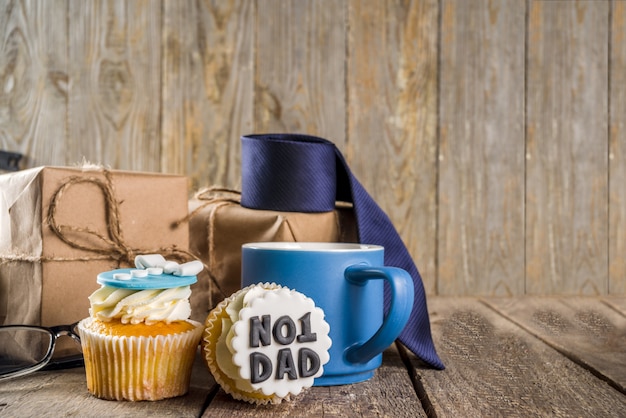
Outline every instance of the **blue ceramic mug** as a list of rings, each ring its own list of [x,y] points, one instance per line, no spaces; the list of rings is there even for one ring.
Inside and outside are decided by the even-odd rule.
[[[382,361],[382,353],[398,336],[406,324],[413,306],[414,297],[412,277],[405,271],[398,268],[384,266],[384,250],[382,246],[339,243],[292,243],[270,242],[244,244],[242,248],[242,287],[257,283],[273,282],[301,292],[312,299],[325,312],[325,319],[330,326],[330,336],[332,343],[330,350],[330,360],[324,367],[324,374],[313,382],[315,386],[339,385],[359,382],[371,378]],[[387,316],[383,314],[384,280],[389,284],[392,299]]]

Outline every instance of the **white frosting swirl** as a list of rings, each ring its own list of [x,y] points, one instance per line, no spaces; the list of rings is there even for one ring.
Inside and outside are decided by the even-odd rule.
[[[92,317],[107,322],[117,318],[124,324],[136,324],[144,322],[148,325],[158,322],[164,322],[168,323],[188,319],[191,313],[191,307],[189,301],[191,290],[189,286],[185,286],[167,289],[157,289],[137,290],[104,286],[88,297],[91,304],[90,313]]]
[[[251,288],[245,292],[241,292],[234,300],[224,308],[229,317],[222,319],[222,332],[216,344],[216,360],[219,368],[230,378],[235,382],[235,385],[238,389],[249,392],[254,392],[255,390],[251,385],[249,379],[242,379],[239,373],[239,369],[232,361],[232,357],[236,351],[232,348],[231,341],[234,335],[232,328],[233,324],[239,320],[239,311],[248,306],[251,300],[262,295],[265,292],[269,290],[258,286]]]

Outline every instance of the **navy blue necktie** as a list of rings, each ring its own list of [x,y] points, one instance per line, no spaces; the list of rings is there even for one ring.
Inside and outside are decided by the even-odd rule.
[[[333,143],[321,138],[305,135],[281,134],[263,134],[242,136],[242,188],[241,205],[246,208],[297,212],[324,212],[334,210],[336,200],[353,203],[359,239],[361,243],[382,245],[385,249],[385,265],[403,268],[410,274],[414,283],[414,306],[407,324],[398,339],[417,356],[433,368],[443,369],[444,365],[437,354],[432,339],[424,289],[421,277],[410,255],[389,218],[352,174],[342,154]],[[386,290],[385,295],[386,307],[390,302],[390,296]]]

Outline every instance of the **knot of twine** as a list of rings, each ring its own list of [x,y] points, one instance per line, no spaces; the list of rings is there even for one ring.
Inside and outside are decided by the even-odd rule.
[[[190,253],[175,246],[147,249],[134,248],[127,244],[124,239],[120,221],[120,209],[113,190],[110,171],[102,170],[105,180],[94,177],[88,177],[72,176],[63,184],[52,195],[46,220],[50,228],[55,234],[60,239],[70,247],[90,252],[95,255],[69,258],[55,257],[40,258],[41,261],[84,261],[110,259],[116,261],[118,265],[125,264],[133,266],[136,255],[158,253],[167,258],[171,258],[178,261],[188,261],[196,258]],[[94,185],[100,189],[105,201],[105,218],[108,237],[88,227],[79,227],[71,225],[60,225],[56,217],[58,208],[65,192],[71,187],[83,183]],[[76,234],[83,234],[93,237],[103,245],[88,245],[70,237]]]
[[[188,221],[199,212],[209,205],[215,205],[214,209],[211,212],[209,219],[209,230],[212,230],[214,219],[215,209],[231,204],[239,205],[241,201],[241,192],[233,189],[217,186],[211,186],[200,190],[194,194],[194,199],[203,201],[204,202],[180,220],[173,223],[171,227],[176,228],[181,224]]]
[[[208,231],[210,231],[208,238],[208,246],[209,266],[215,265],[215,245],[214,228],[217,209],[226,206],[234,204],[239,206],[241,199],[241,192],[233,189],[217,186],[211,186],[200,190],[194,194],[194,198],[204,202],[179,221],[172,224],[172,227],[177,227],[181,224],[188,221],[198,213],[208,206],[212,206],[208,218]],[[205,268],[212,284],[223,297],[228,296],[221,287],[219,281],[212,272],[210,267],[205,265]]]

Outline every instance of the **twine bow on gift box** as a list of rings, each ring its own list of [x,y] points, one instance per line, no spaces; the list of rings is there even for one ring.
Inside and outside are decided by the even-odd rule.
[[[193,254],[175,246],[154,248],[136,248],[129,245],[124,238],[121,226],[119,202],[116,200],[111,178],[111,174],[106,168],[100,171],[104,176],[104,180],[92,176],[88,177],[72,176],[59,187],[53,194],[51,198],[45,222],[59,239],[72,248],[88,251],[91,255],[75,257],[44,256],[31,256],[23,254],[5,254],[0,257],[3,263],[14,261],[44,262],[51,261],[76,261],[113,260],[117,263],[118,267],[124,264],[132,266],[137,255],[157,253],[180,262],[198,259]],[[105,217],[107,228],[107,236],[87,227],[59,224],[57,217],[57,213],[67,189],[79,184],[85,184],[97,186],[104,197]],[[94,238],[103,245],[87,244],[89,238]],[[78,238],[82,233],[83,239]]]
[[[237,190],[216,186],[211,186],[200,190],[194,194],[194,199],[203,202],[196,208],[187,214],[188,215],[172,224],[173,229],[181,225],[180,224],[188,222],[196,215],[208,206],[213,206],[208,218],[208,230],[213,232],[217,210],[221,207],[234,204],[239,206],[241,199],[241,193]],[[214,275],[209,266],[214,265],[215,243],[212,232],[208,237],[208,254],[210,258],[209,265],[205,265],[205,270],[208,274],[211,284],[224,299],[229,296],[220,286],[218,278]]]
[[[118,264],[134,265],[135,257],[140,254],[149,254],[158,253],[167,258],[172,258],[178,261],[188,261],[196,258],[190,253],[175,246],[146,249],[134,248],[127,244],[124,238],[120,223],[120,211],[118,201],[115,199],[110,172],[102,169],[105,181],[94,177],[87,177],[73,176],[56,190],[51,199],[47,219],[47,223],[56,236],[71,247],[91,252],[98,255],[79,259],[82,260],[109,259],[115,260]],[[58,224],[56,217],[57,210],[65,192],[74,185],[83,183],[96,185],[102,193],[105,201],[105,213],[107,230],[109,238],[89,228]],[[82,244],[77,239],[71,239],[67,232],[82,233],[96,238],[106,245],[106,247],[91,246]],[[53,260],[59,261],[58,257]]]
[[[241,200],[241,192],[234,189],[227,188],[216,186],[212,186],[199,190],[194,196],[195,199],[203,201],[203,204],[197,207],[184,218],[181,220],[173,224],[173,227],[176,227],[182,223],[186,222],[203,209],[210,205],[216,204],[220,206],[231,204],[240,204]]]

